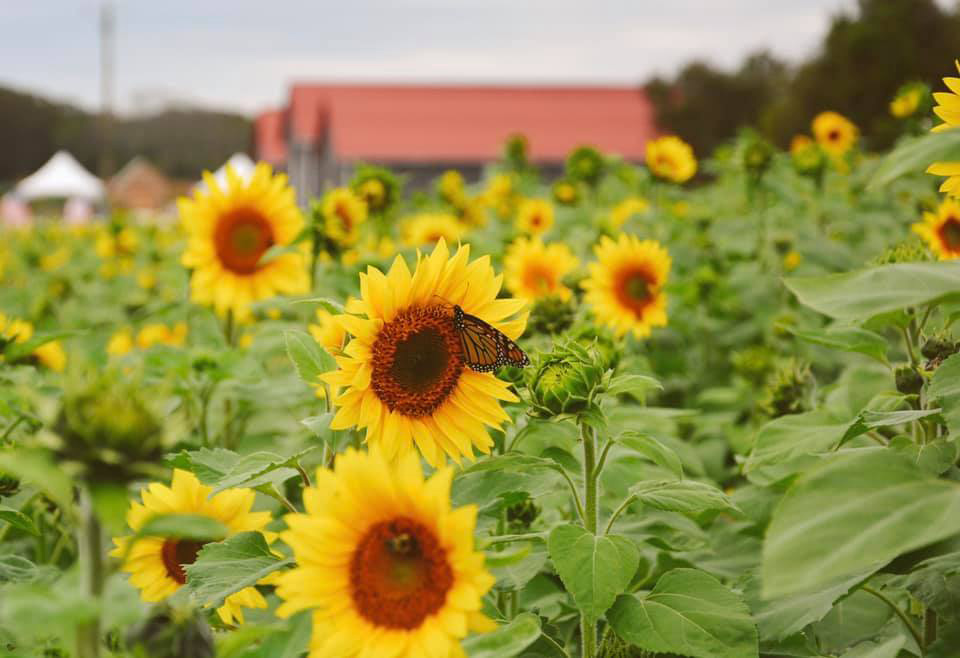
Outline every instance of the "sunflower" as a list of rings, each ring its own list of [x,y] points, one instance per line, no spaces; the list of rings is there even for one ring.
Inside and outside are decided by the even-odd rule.
[[[917,113],[922,107],[926,109],[929,99],[930,88],[923,82],[912,82],[904,85],[900,88],[894,98],[889,105],[889,109],[892,116],[902,119],[907,118]]]
[[[264,263],[259,262],[269,248],[276,245],[290,245],[302,230],[305,222],[295,203],[294,192],[283,174],[273,175],[269,165],[260,163],[247,183],[228,166],[226,188],[222,189],[209,172],[204,173],[207,191],[197,190],[192,199],[180,198],[178,203],[181,221],[188,234],[188,244],[181,263],[193,270],[190,282],[192,300],[197,303],[212,305],[219,314],[233,313],[240,320],[250,316],[250,303],[280,294],[295,294],[307,291],[309,284],[306,267],[306,247],[282,253]]]
[[[368,454],[349,449],[336,460],[335,470],[319,469],[315,486],[304,490],[305,513],[285,516],[289,529],[280,536],[292,549],[298,566],[278,578],[277,594],[284,601],[277,610],[278,616],[287,617],[301,610],[313,610],[313,629],[309,658],[339,657],[466,658],[459,642],[471,631],[491,631],[496,625],[481,613],[482,598],[495,582],[484,566],[484,555],[474,549],[476,506],[450,507],[451,468],[443,468],[424,481],[418,459],[410,453],[392,464],[375,450]]]
[[[446,170],[440,177],[437,182],[437,189],[439,194],[442,199],[455,206],[461,206],[465,199],[465,182],[461,172],[454,170]]]
[[[683,183],[693,177],[697,170],[697,162],[691,146],[678,137],[674,136],[664,136],[647,143],[646,152],[646,162],[651,172],[658,177],[676,183]]]
[[[952,129],[960,126],[960,78],[954,77],[946,77],[942,79],[950,92],[939,92],[932,94],[937,104],[933,111],[945,122],[934,127],[932,132],[939,132]],[[952,197],[960,197],[960,161],[949,161],[947,162],[935,162],[928,167],[926,172],[935,175],[949,177],[941,184],[940,191]],[[955,65],[960,73],[960,60],[955,60]]]
[[[841,156],[848,152],[854,145],[858,137],[858,129],[853,123],[837,112],[827,111],[817,115],[812,122],[812,132],[817,142],[826,152],[835,157]]]
[[[923,238],[940,260],[948,260],[960,258],[960,203],[948,198],[940,204],[936,213],[924,212],[923,221],[912,225],[912,230]]]
[[[515,339],[526,327],[526,315],[510,321],[526,305],[522,299],[497,299],[503,277],[495,275],[487,255],[469,263],[470,245],[463,245],[451,256],[445,240],[440,239],[430,256],[419,257],[413,275],[402,257],[396,257],[387,275],[372,266],[360,278],[361,299],[347,310],[351,312],[338,318],[352,337],[337,360],[339,368],[322,376],[325,382],[344,389],[333,401],[338,410],[330,425],[331,429],[364,428],[368,444],[381,447],[387,459],[411,451],[414,441],[429,463],[439,466],[446,454],[457,460],[464,456],[472,459],[474,447],[486,454],[493,443],[484,426],[500,427],[508,418],[498,401],[516,401],[507,384],[489,373],[478,373],[466,367],[458,333],[452,321],[451,305],[457,305]]]
[[[127,514],[127,523],[136,534],[150,518],[160,515],[174,514],[202,516],[221,522],[228,530],[229,535],[250,531],[262,531],[271,518],[269,512],[251,512],[256,493],[251,489],[229,489],[212,496],[212,488],[201,484],[193,473],[175,468],[170,487],[154,482],[141,491],[142,504],[133,500]],[[185,566],[192,564],[201,548],[209,542],[161,537],[144,537],[134,541],[132,536],[114,538],[115,547],[109,555],[123,559],[122,570],[131,574],[130,582],[140,590],[144,602],[161,602],[181,588],[186,582]],[[262,595],[253,587],[247,587],[227,597],[223,605],[216,611],[225,624],[243,623],[243,608],[266,608],[267,604]]]
[[[646,200],[638,197],[629,197],[616,205],[610,212],[610,220],[612,225],[616,228],[620,228],[631,218],[636,215],[641,215],[649,212],[650,204]]]
[[[323,308],[317,308],[316,313],[317,323],[308,325],[308,329],[313,338],[325,349],[329,352],[336,353],[342,348],[346,335],[346,331],[335,315]]]
[[[555,182],[552,187],[552,194],[555,201],[562,205],[576,205],[580,199],[580,191],[575,181],[565,178]]]
[[[381,215],[387,214],[400,198],[402,193],[400,183],[396,176],[389,169],[371,165],[359,165],[350,185],[354,192],[366,202],[370,213]]]
[[[616,243],[605,235],[594,251],[599,261],[589,265],[590,276],[582,284],[586,291],[586,300],[593,308],[595,314],[600,321],[612,327],[617,335],[621,336],[631,329],[637,338],[649,337],[652,327],[667,325],[666,295],[661,289],[668,276],[671,260],[668,253],[658,242],[651,240],[640,240],[635,236],[622,234]]]
[[[325,236],[340,245],[347,246],[355,244],[359,236],[359,227],[366,221],[368,212],[366,202],[349,188],[336,188],[327,192],[322,201],[322,212],[324,220]]]
[[[157,323],[145,325],[139,331],[136,338],[136,346],[141,349],[147,349],[155,345],[164,345],[178,347],[183,345],[185,341],[187,333],[187,325],[181,321],[172,327]]]
[[[403,242],[410,246],[417,246],[437,244],[441,239],[453,243],[459,241],[465,232],[465,228],[454,215],[447,213],[421,213],[406,220],[402,226]]]
[[[47,342],[34,348],[30,355],[38,363],[55,372],[64,372],[66,365],[67,358],[61,342],[56,340]],[[0,343],[10,341],[17,343],[24,343],[30,340],[34,334],[34,327],[31,323],[21,319],[9,318],[0,312]]]
[[[493,208],[501,218],[508,218],[512,212],[515,202],[515,187],[514,178],[511,174],[505,173],[498,173],[489,180],[483,194],[483,197],[486,204]]]
[[[506,287],[517,296],[529,300],[534,300],[546,297],[555,296],[565,301],[571,297],[571,290],[562,284],[563,277],[578,267],[579,262],[566,244],[560,243],[545,245],[538,239],[529,239],[520,237],[508,247],[504,259],[504,275]]]
[[[524,199],[518,208],[516,222],[516,227],[519,231],[537,236],[543,234],[553,226],[554,220],[554,207],[549,201],[542,199]]]

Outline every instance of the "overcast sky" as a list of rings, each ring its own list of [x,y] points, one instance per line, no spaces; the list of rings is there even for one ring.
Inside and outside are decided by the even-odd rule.
[[[143,112],[177,101],[250,113],[283,103],[291,80],[637,83],[654,74],[672,74],[693,57],[724,67],[735,67],[746,53],[766,47],[779,56],[796,60],[814,52],[834,13],[855,8],[855,0],[349,0],[334,2],[313,0],[115,0],[115,101],[122,112]],[[0,83],[96,108],[100,99],[98,31],[100,0],[0,0]]]

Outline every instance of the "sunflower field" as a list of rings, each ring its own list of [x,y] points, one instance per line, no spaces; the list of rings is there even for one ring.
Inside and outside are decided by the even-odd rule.
[[[705,160],[676,135],[652,141],[643,167],[584,146],[571,152],[560,180],[541,178],[521,136],[511,138],[478,182],[448,170],[428,189],[405,189],[403,177],[377,166],[359,166],[350,181],[300,210],[286,177],[261,163],[247,180],[232,173],[179,200],[177,225],[142,225],[118,215],[91,227],[68,228],[55,220],[2,234],[0,264],[0,656],[220,658],[607,658],[691,656],[697,658],[950,658],[960,654],[960,343],[952,328],[960,309],[960,130],[960,78],[948,77],[945,93],[908,83],[890,104],[904,135],[890,153],[868,153],[854,123],[827,110],[784,153],[748,130]]]

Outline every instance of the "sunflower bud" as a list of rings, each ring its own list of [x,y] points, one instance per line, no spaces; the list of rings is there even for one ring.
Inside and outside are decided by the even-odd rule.
[[[565,301],[556,296],[550,296],[535,300],[528,325],[533,332],[552,335],[561,333],[571,326],[576,312],[576,307],[572,299]]]
[[[602,155],[596,149],[586,146],[582,146],[577,148],[569,154],[565,166],[568,178],[581,181],[592,186],[598,182],[603,172],[605,163]]]
[[[16,477],[0,472],[0,499],[15,495],[19,490],[20,481]]]
[[[595,348],[587,349],[576,343],[568,342],[544,356],[533,376],[532,390],[535,410],[541,417],[578,412],[586,408],[595,389],[600,383],[605,370],[602,357]]]
[[[878,256],[868,263],[871,265],[881,265],[897,263],[903,263],[922,262],[931,260],[930,253],[922,243],[917,239],[911,238],[887,249],[884,253]]]
[[[922,355],[929,360],[942,360],[956,353],[960,347],[957,343],[945,337],[932,337],[927,339],[921,348]]]
[[[765,141],[758,139],[753,139],[744,148],[742,154],[742,165],[744,169],[752,178],[757,179],[761,178],[771,164],[773,153],[771,146]]]
[[[515,171],[522,171],[528,168],[529,164],[528,155],[528,141],[525,135],[517,134],[508,138],[504,145],[504,158],[505,162],[509,168]]]
[[[746,379],[758,384],[762,383],[774,366],[774,354],[767,346],[753,346],[732,353],[729,360],[735,371]]]
[[[156,462],[162,455],[162,427],[157,416],[143,400],[142,393],[135,385],[121,382],[109,375],[105,375],[77,390],[66,392],[53,428],[62,440],[58,451],[62,458],[84,464],[89,478],[93,481],[125,483],[136,477],[138,465]]]
[[[924,382],[924,378],[916,369],[911,366],[906,365],[897,368],[895,371],[895,381],[897,390],[902,393],[908,395],[918,394],[922,389]]]
[[[510,531],[516,533],[522,533],[529,529],[540,513],[540,509],[529,497],[522,501],[511,506],[507,510],[507,519]]]
[[[583,326],[571,336],[584,348],[595,350],[599,358],[601,366],[606,370],[615,369],[619,362],[621,354],[621,349],[616,343],[611,333],[607,330],[593,326]]]
[[[810,398],[814,382],[809,365],[790,358],[775,372],[768,379],[767,386],[760,404],[762,410],[771,417],[776,418],[787,415],[800,413],[811,409]]]

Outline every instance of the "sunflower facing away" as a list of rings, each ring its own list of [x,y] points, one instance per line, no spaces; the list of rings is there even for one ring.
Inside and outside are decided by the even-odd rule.
[[[669,254],[658,242],[651,240],[640,240],[635,236],[622,234],[616,243],[605,235],[594,249],[598,261],[589,265],[590,276],[582,284],[586,292],[585,300],[591,305],[598,320],[612,327],[617,335],[621,336],[631,330],[637,338],[649,337],[652,327],[667,326],[666,305],[667,299],[662,287],[668,277],[671,261]]]
[[[697,170],[697,162],[692,147],[677,136],[664,136],[647,143],[646,152],[646,162],[651,172],[658,177],[676,183],[683,183],[693,177]]]
[[[517,212],[516,226],[519,231],[536,236],[544,233],[552,227],[554,222],[554,208],[550,202],[542,199],[526,199],[521,202]]]
[[[361,315],[346,314],[337,317],[352,337],[336,360],[340,368],[322,376],[327,383],[343,390],[333,399],[338,410],[330,425],[331,429],[365,428],[367,443],[380,448],[389,460],[412,450],[414,442],[430,465],[442,464],[445,454],[457,460],[464,456],[472,459],[474,447],[487,454],[493,444],[485,426],[499,428],[508,418],[499,401],[516,401],[507,384],[491,374],[475,372],[466,366],[459,335],[453,321],[453,304],[516,340],[526,327],[526,314],[509,321],[525,307],[523,299],[497,299],[503,278],[494,274],[488,255],[469,262],[470,245],[463,245],[452,256],[444,240],[440,240],[429,256],[420,256],[413,274],[401,256],[395,259],[387,275],[372,266],[360,275],[361,300],[350,308]]]
[[[192,199],[180,198],[178,204],[181,221],[188,234],[188,244],[181,263],[193,270],[190,282],[192,302],[213,306],[221,316],[231,312],[240,320],[250,316],[250,303],[280,294],[296,294],[306,292],[308,287],[305,253],[300,250],[282,253],[264,263],[259,262],[269,248],[276,245],[289,245],[303,229],[304,221],[295,203],[294,192],[283,174],[273,175],[269,165],[260,163],[247,183],[228,167],[226,188],[222,189],[209,172],[203,173],[207,190],[197,190]]]
[[[350,449],[336,459],[335,470],[319,469],[315,486],[304,490],[305,513],[285,516],[289,529],[281,537],[293,550],[298,566],[278,579],[277,593],[284,601],[276,612],[283,618],[305,609],[314,610],[310,658],[421,658],[466,658],[459,642],[471,631],[490,631],[496,626],[481,613],[482,598],[496,580],[485,570],[483,554],[474,550],[475,506],[452,509],[449,496],[453,470],[444,467],[425,481],[417,457],[410,453],[392,465],[376,450],[366,454]]]
[[[960,203],[948,198],[940,204],[936,213],[924,212],[923,221],[912,225],[912,230],[923,238],[940,260],[948,260],[960,258]]]
[[[933,109],[937,116],[945,122],[936,126],[931,131],[938,132],[949,130],[960,126],[960,78],[954,77],[944,77],[943,81],[950,91],[933,93],[934,100],[938,103]],[[934,175],[947,177],[939,189],[952,197],[960,197],[960,161],[948,161],[944,162],[934,162],[927,168],[926,172]],[[960,73],[960,60],[955,60],[955,65]]]
[[[571,297],[571,290],[561,282],[565,276],[578,267],[579,262],[566,244],[560,243],[545,245],[538,238],[532,239],[520,237],[507,248],[504,260],[504,275],[506,288],[517,296],[531,301],[550,296],[555,296],[565,301]]]
[[[837,157],[843,155],[852,148],[858,138],[858,129],[853,123],[837,112],[827,111],[819,114],[814,118],[812,125],[813,135],[820,146],[831,155]]]
[[[340,245],[347,246],[355,244],[359,237],[359,227],[367,220],[368,210],[366,202],[349,188],[335,188],[326,193],[323,199],[322,208],[325,236]]]
[[[127,523],[135,534],[150,519],[159,515],[176,514],[204,516],[220,522],[227,527],[230,535],[248,531],[262,531],[271,518],[269,512],[251,512],[256,493],[250,489],[229,489],[212,496],[212,488],[201,484],[193,473],[176,468],[170,487],[154,482],[141,491],[142,504],[133,500],[127,514]],[[187,582],[184,567],[193,563],[202,547],[209,542],[159,537],[144,537],[131,544],[132,537],[114,538],[115,547],[109,555],[123,559],[122,570],[130,574],[130,582],[140,590],[144,602],[158,602],[168,598]],[[243,624],[243,608],[266,608],[267,604],[262,595],[252,586],[229,596],[216,612],[225,624]]]

